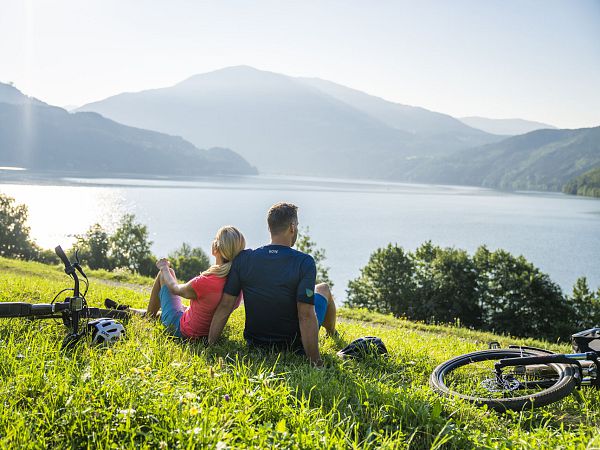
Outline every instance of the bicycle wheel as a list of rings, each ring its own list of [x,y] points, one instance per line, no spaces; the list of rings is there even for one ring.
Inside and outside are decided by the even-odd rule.
[[[540,407],[558,401],[571,393],[577,385],[573,366],[554,363],[504,367],[500,377],[496,376],[494,364],[501,359],[525,356],[537,356],[541,354],[532,350],[512,349],[498,349],[481,351],[462,355],[441,364],[431,373],[430,384],[433,389],[443,395],[458,397],[481,406],[486,405],[498,411],[520,410],[532,407]]]

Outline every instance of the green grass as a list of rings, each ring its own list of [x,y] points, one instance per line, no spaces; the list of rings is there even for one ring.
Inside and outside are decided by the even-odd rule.
[[[53,321],[0,320],[0,402],[0,448],[419,448],[600,448],[600,394],[588,389],[546,408],[522,413],[500,414],[456,400],[440,398],[428,388],[428,376],[436,365],[452,356],[486,347],[488,341],[498,340],[503,344],[518,342],[539,345],[566,352],[569,346],[527,341],[454,327],[425,325],[363,311],[340,309],[339,340],[320,336],[326,369],[314,370],[300,356],[249,351],[243,341],[243,308],[234,313],[221,343],[211,349],[199,344],[182,343],[165,336],[160,325],[135,319],[127,323],[128,338],[107,350],[83,344],[70,354],[58,350],[66,329]],[[57,291],[69,285],[69,278],[57,268],[0,259],[0,301],[49,301]],[[355,337],[374,334],[383,338],[390,351],[390,357],[359,362],[339,360],[334,353]],[[140,287],[121,288],[100,279],[104,274],[96,273],[88,295],[89,303],[98,307],[106,296],[140,307],[144,306],[149,279]]]

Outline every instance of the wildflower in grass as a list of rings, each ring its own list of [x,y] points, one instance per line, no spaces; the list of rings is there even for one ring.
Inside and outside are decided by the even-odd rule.
[[[230,402],[230,398],[229,394],[225,394],[223,397],[224,400],[228,402],[229,400]]]
[[[196,406],[192,406],[189,411],[189,414],[192,416],[198,415],[200,411],[199,410]]]
[[[168,446],[167,442],[164,441],[160,441],[159,444],[159,448],[160,450],[164,450],[168,448]]]
[[[191,392],[185,392],[180,398],[180,402],[183,403],[187,403],[197,399],[197,395],[195,393]]]
[[[119,410],[119,415],[122,416],[124,417],[122,418],[132,417],[135,415],[136,411],[135,409],[131,408],[127,409],[123,409]]]

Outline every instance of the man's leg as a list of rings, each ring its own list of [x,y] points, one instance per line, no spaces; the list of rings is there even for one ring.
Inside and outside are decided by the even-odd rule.
[[[328,335],[335,336],[336,318],[336,306],[330,289],[328,284],[324,283],[321,283],[315,286],[315,292],[321,295],[327,299],[327,309],[324,321],[323,321],[322,325],[325,329]]]

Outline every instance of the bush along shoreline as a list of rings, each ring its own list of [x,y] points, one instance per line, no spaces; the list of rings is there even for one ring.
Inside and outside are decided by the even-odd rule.
[[[357,307],[418,321],[433,323],[458,323],[467,327],[524,337],[533,337],[552,341],[567,340],[573,332],[600,324],[600,287],[595,293],[590,289],[584,276],[578,279],[570,295],[565,295],[557,284],[522,256],[515,256],[502,249],[491,251],[483,245],[472,255],[461,249],[439,247],[428,241],[411,253],[399,246],[391,244],[374,252],[358,278],[349,282],[347,293],[347,307]]]

